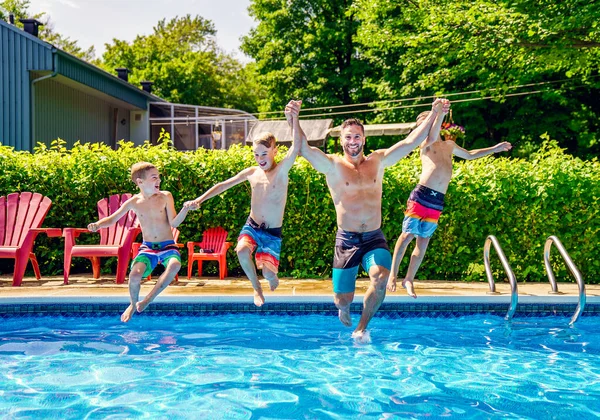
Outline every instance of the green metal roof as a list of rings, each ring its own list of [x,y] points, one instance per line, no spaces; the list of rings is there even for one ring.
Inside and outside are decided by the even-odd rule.
[[[68,78],[133,105],[141,109],[146,109],[148,102],[164,101],[164,100],[141,89],[103,70],[61,50],[57,50],[58,60],[56,72]]]

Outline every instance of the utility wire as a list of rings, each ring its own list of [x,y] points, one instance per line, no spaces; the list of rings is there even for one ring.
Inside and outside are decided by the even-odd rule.
[[[344,105],[337,105],[309,108],[303,108],[302,112],[318,110],[346,108],[352,107],[372,105],[383,103],[395,103],[409,101],[415,101],[435,98],[439,95],[429,95],[409,98],[384,100]],[[441,97],[450,97],[473,94],[492,91],[503,90],[509,90],[535,86],[540,86],[559,83],[580,81],[582,79],[562,79],[562,80],[542,82],[510,86],[503,88],[480,89],[476,90],[452,93],[441,95]],[[261,112],[249,114],[253,116],[263,116],[273,114],[280,114],[284,111],[271,111],[267,112]],[[233,114],[232,116],[243,116],[248,114]],[[588,78],[592,79],[600,77],[600,75],[595,76],[591,76]],[[333,116],[338,114],[329,114]],[[362,112],[360,111],[352,111],[355,112]]]
[[[370,108],[368,109],[344,111],[300,116],[300,119],[306,119],[315,117],[361,113],[385,111],[390,110],[426,107],[430,107],[432,103],[423,103],[419,104],[403,105],[398,106],[379,108],[374,109]],[[551,90],[536,90],[534,91],[521,92],[502,95],[492,95],[475,98],[469,98],[454,100],[451,103],[461,103],[509,97],[525,96],[547,92]],[[189,122],[174,122],[173,125],[187,125],[194,122],[195,118],[190,118]],[[261,121],[282,121],[286,119],[281,117],[276,118],[265,119]],[[150,125],[169,125],[171,124],[167,121],[159,123],[153,123]],[[585,85],[581,85],[577,86],[572,86],[564,89],[575,89],[587,86]],[[431,96],[427,97],[423,97],[420,99],[426,99],[433,98],[436,96]],[[455,94],[451,94],[454,96],[459,95],[459,93]],[[378,101],[382,103],[387,101]],[[445,95],[446,97],[450,95]]]

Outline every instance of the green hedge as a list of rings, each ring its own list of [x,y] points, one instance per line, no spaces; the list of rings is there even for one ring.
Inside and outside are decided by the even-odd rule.
[[[526,160],[488,157],[472,161],[456,161],[454,175],[447,196],[447,205],[418,275],[419,279],[436,279],[485,281],[482,252],[484,240],[491,233],[498,237],[519,281],[547,281],[543,265],[543,245],[548,235],[558,235],[589,284],[600,281],[599,241],[600,166],[597,160],[582,161],[564,153],[551,142],[545,142],[539,151]],[[0,145],[0,195],[18,191],[38,192],[50,197],[54,202],[43,226],[50,227],[83,227],[97,219],[96,202],[112,194],[137,191],[129,178],[129,166],[142,160],[154,162],[162,173],[162,189],[171,191],[178,209],[186,200],[193,199],[212,186],[254,163],[250,149],[237,147],[224,151],[199,150],[195,152],[176,152],[165,141],[162,145],[136,147],[124,141],[116,151],[102,145],[78,145],[67,151],[58,139],[50,149],[40,147],[33,153],[18,152]],[[323,176],[312,169],[306,160],[299,158],[291,171],[287,205],[283,228],[284,238],[280,271],[282,275],[300,278],[330,277],[336,226],[335,210]],[[234,241],[249,212],[249,185],[244,183],[206,202],[199,211],[190,213],[182,225],[180,241],[198,240],[201,232],[208,227],[220,225],[229,231],[229,240]],[[385,172],[382,227],[392,247],[400,232],[407,197],[418,180],[421,166],[416,152]],[[62,274],[63,243],[61,238],[46,238],[40,235],[35,249],[44,274]],[[559,280],[571,280],[556,252],[552,252]],[[234,253],[230,250],[229,269],[234,274],[243,274]],[[72,272],[90,271],[89,261],[77,258]],[[504,278],[497,257],[493,256],[492,263],[497,280]],[[0,270],[4,273],[12,271],[12,263],[2,259]],[[399,275],[405,272],[408,260],[406,255]],[[81,236],[87,241],[95,240],[95,234]],[[105,267],[106,271],[113,269],[114,261]]]

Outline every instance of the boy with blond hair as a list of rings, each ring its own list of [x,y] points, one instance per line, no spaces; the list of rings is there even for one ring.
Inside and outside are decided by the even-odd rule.
[[[275,137],[270,133],[264,133],[253,141],[254,158],[258,165],[243,170],[228,180],[218,183],[196,199],[185,204],[196,210],[203,202],[245,181],[249,182],[252,190],[250,214],[239,235],[236,250],[241,267],[251,282],[254,290],[254,304],[261,307],[266,301],[255,269],[261,269],[273,292],[279,284],[278,273],[281,245],[281,229],[286,202],[289,178],[288,174],[300,150],[299,125],[298,116],[301,101],[292,101],[296,106],[297,111],[291,116],[288,105],[285,116],[292,119],[293,143],[287,154],[279,163],[275,162],[277,150]],[[252,260],[252,254],[255,250],[256,266]]]
[[[88,225],[88,229],[93,232],[113,225],[130,210],[135,212],[140,223],[143,237],[143,243],[132,263],[129,280],[130,305],[121,316],[121,322],[128,322],[136,311],[141,313],[155,297],[170,284],[178,272],[181,266],[180,254],[173,238],[172,229],[180,225],[185,218],[190,206],[186,206],[176,215],[173,198],[170,192],[160,190],[161,179],[158,170],[153,164],[146,162],[138,162],[131,167],[131,179],[139,188],[140,192],[129,199],[115,212],[111,215]],[[141,280],[151,274],[158,263],[163,264],[166,268],[149,294],[140,303],[139,298]]]

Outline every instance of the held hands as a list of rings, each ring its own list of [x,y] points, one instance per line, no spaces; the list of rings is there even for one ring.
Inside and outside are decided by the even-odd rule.
[[[441,112],[443,116],[444,115],[448,114],[451,105],[449,100],[444,98],[436,98],[432,105],[432,112],[436,112],[434,113]]]
[[[512,147],[512,145],[508,142],[503,142],[501,143],[500,143],[495,146],[495,153],[507,151],[511,149]]]
[[[294,118],[298,118],[302,102],[301,100],[295,101],[296,100],[292,100],[286,105],[285,109],[284,114],[285,112],[286,119],[289,125],[292,126],[293,120]]]
[[[191,200],[193,201],[188,201],[184,203],[183,208],[184,209],[189,211],[190,210],[195,210],[199,209],[200,205],[201,204],[197,201],[199,200]]]

